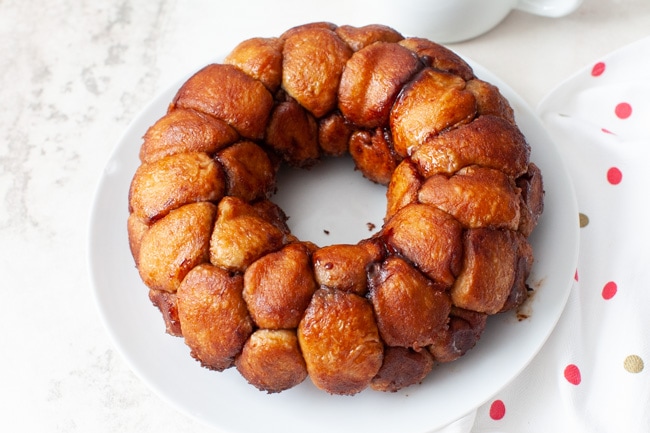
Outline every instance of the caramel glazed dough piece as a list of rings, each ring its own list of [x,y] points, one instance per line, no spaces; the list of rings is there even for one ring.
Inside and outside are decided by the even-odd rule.
[[[382,24],[359,27],[314,23],[292,28],[279,37],[255,38],[242,42],[219,64],[210,64],[188,79],[179,89],[166,114],[147,130],[140,151],[141,165],[134,175],[129,193],[128,237],[135,263],[153,303],[161,310],[168,333],[183,338],[193,355],[204,367],[220,371],[234,366],[253,386],[273,394],[295,386],[309,376],[317,388],[333,394],[352,395],[368,388],[392,392],[423,381],[437,363],[451,362],[476,345],[490,315],[513,309],[526,300],[533,255],[528,239],[542,212],[544,194],[541,171],[529,160],[530,148],[515,122],[512,108],[496,87],[477,78],[468,64],[450,50],[422,38],[407,38]],[[387,209],[383,227],[377,234],[354,245],[317,246],[297,239],[288,228],[284,212],[270,200],[281,164],[309,167],[323,157],[347,154],[354,159],[357,169],[370,180],[387,186]]]

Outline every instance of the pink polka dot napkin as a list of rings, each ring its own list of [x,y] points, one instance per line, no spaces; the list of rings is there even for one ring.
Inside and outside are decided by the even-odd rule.
[[[650,433],[650,191],[650,38],[646,38],[596,61],[555,89],[539,106],[538,113],[558,146],[573,179],[578,201],[580,228],[580,257],[570,298],[557,327],[539,354],[517,379],[477,411],[471,432],[476,433],[498,432],[509,433],[563,432],[584,433],[605,432]]]

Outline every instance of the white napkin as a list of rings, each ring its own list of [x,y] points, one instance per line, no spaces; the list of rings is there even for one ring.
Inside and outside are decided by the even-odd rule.
[[[501,432],[506,433],[565,432],[584,433],[605,432],[650,433],[650,198],[650,42],[650,38],[646,38],[596,61],[555,89],[539,106],[538,113],[558,146],[575,185],[580,215],[580,256],[574,284],[567,306],[555,330],[539,354],[517,379],[477,411],[471,433]]]

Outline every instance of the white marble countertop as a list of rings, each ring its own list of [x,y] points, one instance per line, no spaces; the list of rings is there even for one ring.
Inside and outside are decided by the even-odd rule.
[[[131,372],[111,343],[96,309],[87,269],[87,227],[94,190],[113,146],[131,120],[156,93],[247,37],[277,35],[290,26],[313,20],[335,20],[339,24],[358,24],[359,18],[345,16],[345,11],[301,11],[297,7],[271,14],[249,2],[226,5],[208,0],[144,2],[127,1],[107,2],[59,0],[47,2],[0,1],[0,155],[0,272],[2,287],[0,378],[0,417],[3,431],[20,432],[144,432],[215,431],[179,413],[152,392]],[[600,56],[650,34],[650,3],[646,0],[585,0],[580,9],[566,18],[548,19],[513,11],[499,27],[478,39],[450,46],[476,61],[504,80],[533,107],[559,83]]]

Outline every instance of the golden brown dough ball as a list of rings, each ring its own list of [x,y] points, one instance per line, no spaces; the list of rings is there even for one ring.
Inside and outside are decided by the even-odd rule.
[[[224,121],[234,128],[241,136],[251,139],[260,139],[264,137],[265,128],[273,103],[272,95],[261,82],[231,65],[212,64],[205,67],[188,79],[178,91],[172,104],[172,108],[184,108],[199,111]]]
[[[472,68],[459,56],[452,51],[445,47],[429,40],[423,38],[413,37],[409,37],[399,42],[400,45],[405,47],[417,54],[427,65],[439,70],[451,73],[459,76],[466,81],[471,80],[474,76]]]
[[[460,222],[465,228],[498,227],[516,230],[519,226],[520,214],[520,192],[513,180],[501,171],[477,166],[469,166],[460,170],[449,178],[444,175],[435,175],[426,180],[419,191],[418,196],[420,202],[432,205],[450,214]]]
[[[338,36],[344,41],[356,52],[376,42],[398,42],[404,38],[399,32],[387,26],[376,24],[372,24],[360,27],[345,25],[339,26],[335,31]]]
[[[371,381],[370,387],[376,391],[391,392],[395,392],[406,387],[416,384],[421,383],[434,367],[434,359],[430,352],[426,350],[416,351],[412,349],[401,347],[386,347],[384,353],[384,358],[382,366],[377,374]]]
[[[332,30],[322,27],[309,26],[294,29],[291,33],[287,33],[284,38],[282,88],[293,98],[317,118],[324,116],[336,107],[338,90],[341,74],[352,51]]]
[[[243,141],[232,145],[218,152],[216,158],[222,165],[226,175],[227,186],[225,195],[239,197],[247,201],[251,201],[268,197],[275,188],[275,176],[276,170],[267,153],[258,145],[249,141]]]
[[[237,45],[224,59],[224,63],[236,66],[248,75],[261,81],[271,93],[275,93],[278,89],[281,83],[282,77],[282,58],[283,40],[279,38],[262,38],[259,37],[246,40]]]
[[[530,163],[526,174],[517,179],[516,183],[521,191],[521,203],[520,207],[521,213],[520,223],[518,229],[524,236],[528,237],[536,226],[540,217],[543,212],[544,204],[544,189],[542,175],[540,170],[534,163]]]
[[[165,291],[149,289],[149,298],[153,305],[158,308],[163,318],[165,324],[166,332],[171,335],[180,337],[182,336],[182,332],[178,315],[177,300],[177,294]]]
[[[138,269],[143,282],[151,289],[175,292],[186,274],[195,266],[201,263],[207,262],[209,255],[209,245],[211,233],[216,214],[216,206],[211,203],[201,202],[187,205],[172,211],[168,215],[154,223],[146,232],[142,238],[139,250]]]
[[[511,292],[515,279],[518,256],[518,239],[515,232],[510,230],[483,228],[466,230],[464,237],[464,256],[462,270],[451,290],[452,303],[456,306],[466,309],[489,314],[495,314],[502,309]]]
[[[288,217],[280,207],[271,201],[264,199],[252,203],[252,206],[256,213],[263,219],[278,228],[279,230],[288,235],[290,234],[290,230],[287,224]]]
[[[465,81],[457,75],[426,68],[403,88],[390,112],[390,128],[392,132],[395,151],[402,157],[410,156],[420,144],[444,130],[471,122],[475,118],[477,107],[476,100],[472,94],[465,89]]]
[[[201,201],[218,201],[223,197],[225,190],[225,181],[223,171],[206,153],[183,153],[165,157],[152,163],[146,163],[139,166],[133,178],[129,192],[129,206],[131,211],[143,220],[149,222],[162,217],[172,210],[189,203]]]
[[[446,326],[448,317],[451,307],[451,301],[448,293],[439,287],[435,287],[433,283],[407,262],[395,255],[387,259],[373,271],[370,281],[370,299],[374,309],[378,327],[383,341],[390,346],[409,347],[418,350],[432,343],[435,332],[440,328]]]
[[[298,328],[299,341],[311,380],[318,388],[332,394],[353,395],[365,389],[381,367],[383,356],[383,347],[373,315],[372,307],[366,299],[355,294],[334,289],[321,288],[317,290]]]
[[[236,141],[239,137],[236,131],[225,122],[203,113],[191,110],[177,109],[169,112],[148,129],[144,136],[144,140],[140,150],[140,158],[142,162],[149,163],[170,155],[178,153],[201,152],[212,154],[221,148]]]
[[[262,218],[255,208],[239,198],[226,196],[219,202],[217,217],[210,241],[210,263],[230,271],[243,272],[248,266],[261,257],[282,247],[285,242],[285,234],[278,228],[270,222]]]
[[[144,234],[148,231],[150,224],[132,212],[127,219],[127,231],[129,243],[129,247],[137,268],[139,262],[140,248]]]
[[[452,285],[460,270],[463,256],[462,227],[455,219],[448,214],[430,205],[415,203],[404,207],[385,224],[383,231],[386,241],[392,249],[416,265],[418,269],[435,282],[448,286]]]
[[[519,232],[514,234],[517,241],[517,257],[515,267],[515,271],[514,282],[510,293],[505,303],[499,312],[503,312],[508,311],[520,306],[528,297],[529,293],[529,288],[527,285],[527,280],[531,271],[534,257],[532,247],[525,236]]]
[[[412,160],[418,167],[423,176],[428,177],[438,173],[450,175],[462,168],[471,165],[478,165],[499,170],[510,176],[517,177],[526,172],[530,153],[530,148],[521,132],[506,120],[485,114],[468,124],[446,131],[428,140],[415,150],[412,156]]]
[[[367,272],[373,262],[379,260],[381,252],[373,249],[371,244],[337,244],[324,247],[315,251],[312,256],[315,279],[320,286],[332,288],[355,293],[363,296],[367,290]]]
[[[427,348],[433,356],[434,360],[441,363],[454,361],[462,356],[476,345],[485,328],[487,321],[487,314],[463,309],[456,307],[452,307],[449,320],[449,324],[447,328],[439,330],[436,336],[434,343]]]
[[[314,164],[320,155],[320,151],[318,143],[318,124],[312,115],[293,99],[289,99],[276,105],[273,111],[267,128],[266,143],[286,161],[293,166],[309,166]]]
[[[479,79],[472,79],[467,82],[466,89],[475,96],[477,103],[477,110],[479,115],[491,115],[502,118],[515,125],[514,111],[505,97],[501,94],[496,86]]]
[[[270,393],[276,393],[293,387],[303,382],[307,375],[307,369],[299,347],[295,330],[279,330],[259,329],[253,333],[245,344],[241,353],[236,359],[235,364],[237,369],[246,380],[260,390]]]
[[[330,156],[343,156],[348,150],[348,142],[353,130],[338,111],[333,113],[320,119],[318,123],[318,139],[319,145],[324,154]]]
[[[418,192],[421,186],[421,180],[417,169],[410,160],[405,159],[397,166],[389,183],[386,194],[387,200],[387,210],[384,219],[385,223],[402,208],[407,205],[418,201]]]
[[[271,329],[296,328],[316,288],[316,283],[312,272],[310,252],[308,246],[298,243],[288,245],[276,252],[267,254],[250,265],[246,270],[244,276],[244,290],[243,295],[251,315],[254,321],[258,327]]]
[[[243,278],[239,275],[232,276],[222,269],[208,264],[197,266],[189,272],[177,291],[178,313],[185,342],[191,350],[191,355],[207,368],[220,371],[231,367],[253,330],[253,325],[242,296]]]
[[[377,128],[371,131],[357,131],[352,134],[349,145],[349,151],[355,163],[355,167],[368,179],[378,184],[385,185],[389,183],[399,161],[397,155],[394,154],[388,139],[389,132],[381,128]]]
[[[372,128],[385,125],[387,121],[394,102],[403,85],[423,66],[415,54],[397,44],[379,42],[368,46],[355,53],[348,62],[341,78],[340,87],[338,91],[339,107],[343,115],[351,122],[359,127]]]

